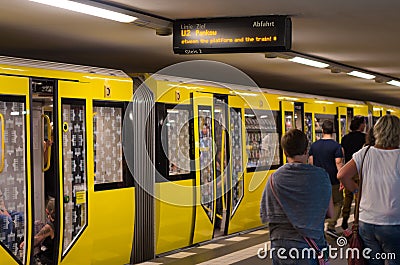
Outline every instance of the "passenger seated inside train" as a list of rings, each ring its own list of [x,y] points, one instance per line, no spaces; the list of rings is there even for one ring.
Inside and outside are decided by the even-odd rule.
[[[54,222],[55,220],[55,199],[50,199],[47,204],[46,209],[47,219],[46,223],[34,237],[34,248],[40,247],[40,251],[34,256],[37,263],[44,265],[53,265],[53,255],[55,248],[54,242],[55,232]],[[20,249],[24,249],[24,240],[20,245]]]

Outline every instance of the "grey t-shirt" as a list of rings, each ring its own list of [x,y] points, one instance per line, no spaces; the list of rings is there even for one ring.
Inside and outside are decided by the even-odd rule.
[[[297,163],[287,163],[278,169],[269,179],[263,194],[260,211],[261,217],[263,222],[269,222],[271,240],[280,239],[301,241],[304,242],[303,236],[314,239],[318,245],[324,245],[325,241],[324,236],[324,223],[331,195],[331,186],[329,176],[326,171],[321,168],[312,165]],[[271,180],[272,178],[274,190],[280,202],[277,201],[271,189]]]

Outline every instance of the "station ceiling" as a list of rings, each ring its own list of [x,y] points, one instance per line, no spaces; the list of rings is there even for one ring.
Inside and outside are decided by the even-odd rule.
[[[119,69],[128,73],[147,72],[153,73],[169,65],[183,61],[202,59],[223,62],[234,66],[248,74],[260,87],[352,99],[365,100],[400,106],[400,87],[349,76],[344,73],[332,73],[327,69],[319,69],[294,63],[281,58],[266,58],[264,53],[217,54],[213,55],[174,55],[172,47],[172,36],[158,36],[155,30],[133,24],[125,24],[85,15],[32,2],[28,0],[0,0],[0,55],[10,56]],[[224,0],[204,0],[200,1],[186,0],[120,0],[99,2],[114,4],[156,17],[168,23],[176,19],[191,18],[226,17],[234,17],[264,15],[290,15],[292,20],[292,50],[302,53],[382,75],[384,80],[391,77],[400,79],[400,34],[398,33],[400,24],[400,1],[352,0],[323,1],[319,0]]]

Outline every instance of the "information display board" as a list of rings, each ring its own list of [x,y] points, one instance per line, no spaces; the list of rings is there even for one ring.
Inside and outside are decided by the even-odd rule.
[[[276,16],[266,16],[226,18],[193,19],[175,20],[173,28],[173,49],[175,54],[199,54],[222,53],[241,53],[264,52],[281,52],[291,50],[291,20],[289,16]]]

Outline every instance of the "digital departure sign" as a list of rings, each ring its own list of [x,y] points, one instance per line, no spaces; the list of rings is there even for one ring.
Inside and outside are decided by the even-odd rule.
[[[289,16],[262,16],[250,17],[228,18],[192,19],[176,20],[173,27],[173,49],[175,54],[199,54],[222,53],[236,53],[267,52],[279,52],[291,50],[291,20]]]

